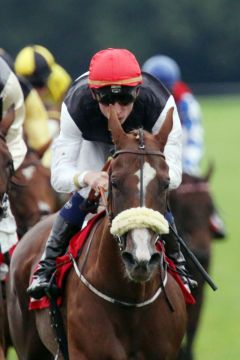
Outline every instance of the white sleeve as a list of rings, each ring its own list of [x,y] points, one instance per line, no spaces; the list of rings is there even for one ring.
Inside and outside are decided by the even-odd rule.
[[[176,105],[173,96],[171,95],[168,100],[165,106],[153,128],[151,132],[156,133],[160,129],[165,119],[167,113],[170,108],[174,106],[173,119],[173,127],[168,137],[167,143],[165,147],[164,152],[166,159],[166,161],[169,167],[170,186],[170,190],[177,188],[180,184],[182,180],[182,129],[180,120]]]
[[[3,117],[7,111],[13,104],[14,106],[15,115],[14,120],[9,129],[6,136],[6,140],[8,147],[13,159],[14,165],[14,169],[17,170],[23,161],[27,151],[26,145],[23,139],[23,125],[25,113],[24,100],[23,94],[18,80],[14,73],[11,72],[4,87],[2,92],[3,100]]]
[[[51,180],[52,185],[56,191],[69,193],[77,189],[74,183],[74,176],[79,172],[77,168],[78,159],[81,147],[82,141],[82,133],[74,122],[67,109],[67,108],[64,102],[62,106],[60,122],[60,133],[58,137],[54,140],[52,148]]]

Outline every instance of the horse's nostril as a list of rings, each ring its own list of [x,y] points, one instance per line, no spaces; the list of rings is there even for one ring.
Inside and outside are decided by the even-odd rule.
[[[149,265],[155,265],[160,263],[160,254],[156,252],[157,253],[154,253],[151,257],[150,262],[149,260]]]
[[[135,261],[134,256],[129,252],[125,251],[122,253],[122,257],[125,263],[127,263],[129,265],[135,265],[136,262]]]

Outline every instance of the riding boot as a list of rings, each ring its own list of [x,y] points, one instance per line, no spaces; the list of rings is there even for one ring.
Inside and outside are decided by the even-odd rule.
[[[165,235],[164,236],[166,255],[173,261],[176,267],[176,269],[178,273],[181,277],[184,284],[187,290],[190,292],[190,289],[196,288],[198,285],[197,281],[194,280],[189,273],[186,267],[186,261],[184,256],[181,251],[180,246],[175,236],[171,231],[169,234]],[[169,215],[171,216],[171,225],[176,233],[177,233],[177,231],[174,220],[174,219],[172,215],[173,214],[168,214],[167,219],[169,219]]]
[[[51,279],[52,275],[56,269],[56,258],[65,254],[70,240],[73,235],[79,230],[79,227],[70,223],[67,223],[63,217],[59,213],[53,225],[52,230],[48,239],[46,245],[44,252],[38,265],[38,269],[33,276],[33,280],[30,286],[28,287],[27,292],[30,296],[36,299],[39,299],[45,295],[46,295],[46,291],[51,291],[56,292],[56,288],[53,283],[53,287],[51,290]]]
[[[86,216],[93,209],[86,206],[87,202],[79,193],[75,193],[60,211],[54,222],[52,230],[46,244],[45,250],[39,263],[37,271],[34,273],[33,280],[30,286],[28,287],[27,292],[30,296],[38,300],[49,292],[54,295],[57,291],[56,285],[51,280],[53,274],[56,269],[56,258],[65,254],[70,240],[81,228]]]

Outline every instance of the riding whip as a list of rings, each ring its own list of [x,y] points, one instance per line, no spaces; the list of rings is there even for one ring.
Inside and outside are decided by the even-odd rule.
[[[218,289],[216,285],[213,281],[209,275],[203,267],[199,261],[193,253],[189,248],[183,239],[180,237],[171,224],[169,224],[170,229],[186,252],[186,254],[191,260],[193,262],[197,269],[205,280],[215,292]]]

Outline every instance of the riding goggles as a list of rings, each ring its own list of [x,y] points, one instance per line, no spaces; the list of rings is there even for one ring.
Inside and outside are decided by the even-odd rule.
[[[125,86],[124,87],[120,86],[116,87],[110,86],[111,87],[107,87],[100,89],[94,91],[95,95],[97,101],[102,104],[108,106],[111,104],[115,104],[116,102],[123,106],[127,106],[135,101],[138,94],[138,88]]]

